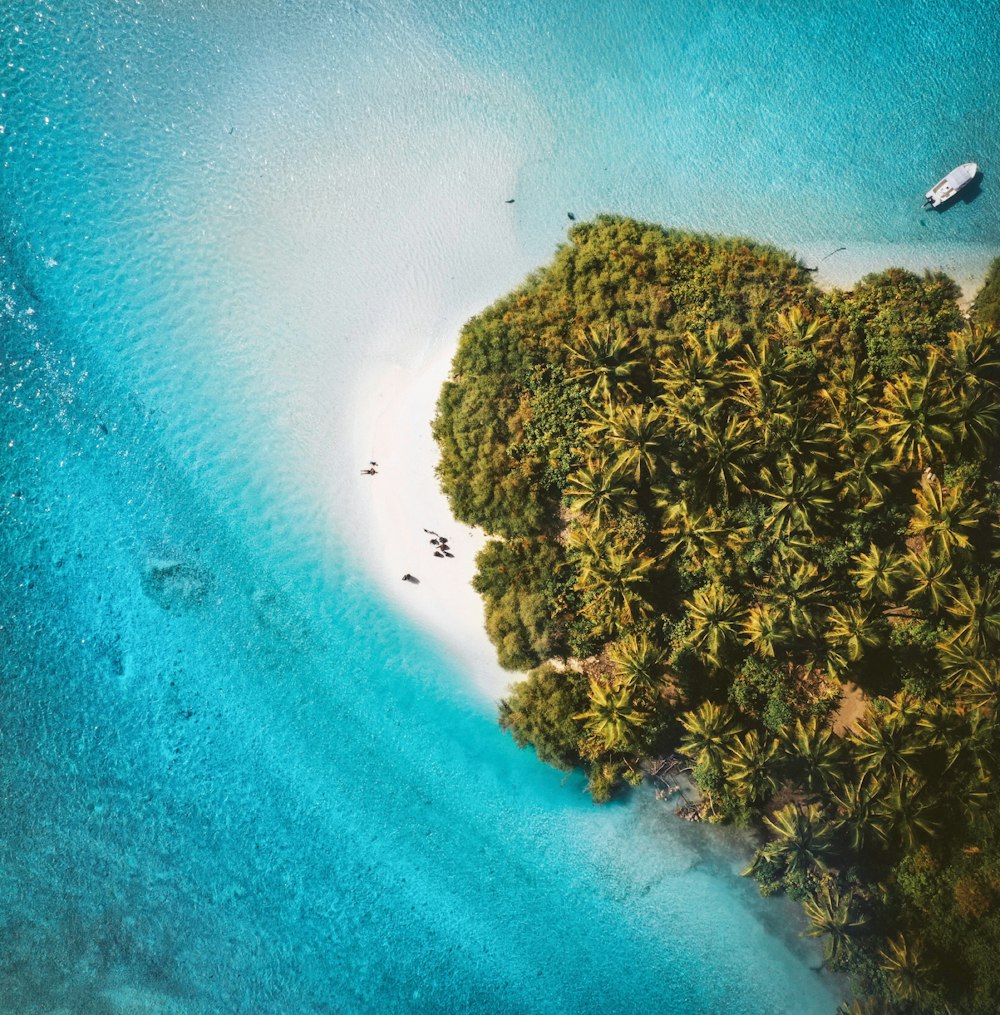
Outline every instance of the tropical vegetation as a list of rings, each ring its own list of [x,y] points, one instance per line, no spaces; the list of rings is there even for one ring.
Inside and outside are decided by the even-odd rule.
[[[996,824],[1000,751],[1000,481],[993,448],[1000,429],[1000,357],[994,296],[984,290],[967,320],[947,276],[890,270],[863,278],[852,291],[822,292],[794,257],[748,241],[687,234],[612,216],[575,225],[551,264],[467,324],[433,426],[442,454],[439,476],[457,517],[496,536],[483,551],[475,584],[486,602],[487,626],[505,666],[531,671],[500,705],[500,724],[550,764],[585,770],[597,801],[640,781],[647,761],[676,750],[690,761],[705,817],[753,826],[761,842],[747,870],[765,893],[780,891],[802,901],[811,934],[824,942],[829,966],[854,973],[859,1011],[992,1013],[1000,992],[1000,832]],[[850,724],[839,710],[847,682],[861,688],[868,707]]]

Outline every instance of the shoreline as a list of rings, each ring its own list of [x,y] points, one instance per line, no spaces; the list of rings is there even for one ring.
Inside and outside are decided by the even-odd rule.
[[[892,268],[901,268],[920,275],[927,271],[944,273],[954,280],[963,293],[958,301],[963,312],[967,312],[985,281],[989,265],[995,257],[1000,256],[1000,250],[982,245],[950,246],[942,257],[942,247],[932,244],[923,247],[905,244],[887,245],[856,243],[844,248],[833,240],[789,245],[779,249],[786,249],[803,264],[816,266],[819,270],[812,273],[816,285],[825,292],[836,288],[849,291],[865,276]]]
[[[495,650],[486,633],[482,600],[472,587],[476,555],[489,539],[482,530],[455,522],[434,471],[440,454],[431,432],[437,398],[450,370],[457,343],[444,339],[410,365],[395,363],[375,364],[358,382],[354,395],[354,430],[351,443],[358,464],[349,480],[361,483],[357,498],[361,543],[374,549],[358,561],[392,604],[445,645],[469,676],[471,684],[491,700],[498,700],[520,674],[500,668]],[[435,558],[432,532],[448,537],[452,558]],[[367,476],[359,473],[371,461],[379,462],[376,476]],[[404,574],[412,574],[419,583],[401,580]]]
[[[483,308],[477,306],[454,318],[454,325],[438,328],[419,352],[401,342],[394,359],[372,363],[351,388],[351,459],[347,482],[358,483],[352,527],[359,535],[358,543],[371,549],[355,561],[400,612],[443,644],[469,677],[469,685],[495,703],[523,674],[501,668],[485,628],[483,601],[470,585],[475,573],[475,556],[490,538],[480,529],[455,522],[434,472],[440,455],[430,430],[441,388],[448,377],[462,325]],[[951,275],[964,291],[959,304],[965,312],[984,282],[987,268],[980,249],[943,267],[915,257],[909,248],[874,247],[844,251],[844,263],[813,275],[820,289],[847,288],[866,274],[901,265],[912,271],[941,270]],[[435,558],[426,528],[448,536],[453,559]],[[816,245],[788,248],[806,263]],[[376,476],[360,475],[370,460],[379,462]],[[415,575],[419,585],[401,580],[405,573]],[[892,248],[903,257],[887,257]],[[844,282],[849,263],[852,280]]]

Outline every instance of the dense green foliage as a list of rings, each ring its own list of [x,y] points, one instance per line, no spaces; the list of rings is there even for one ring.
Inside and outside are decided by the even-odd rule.
[[[572,670],[560,672],[549,664],[532,671],[526,679],[516,685],[509,698],[501,702],[500,725],[512,732],[519,746],[533,745],[540,759],[562,769],[570,769],[581,764],[582,760],[579,750],[579,724],[574,717],[588,707],[587,680]]]
[[[529,669],[556,655],[565,655],[565,642],[557,636],[551,621],[551,604],[559,592],[560,580],[557,568],[563,558],[557,544],[540,541],[532,544],[522,538],[505,541],[493,540],[482,550],[477,560],[478,572],[472,585],[485,599],[488,633],[496,647],[501,665],[511,669]]]
[[[991,327],[1000,330],[1000,256],[991,263],[984,285],[976,297],[974,305],[974,318],[981,327]]]
[[[923,278],[901,269],[890,269],[884,272],[867,276],[848,294],[835,292],[829,298],[831,319],[845,322],[850,328],[852,344],[864,350],[867,368],[879,378],[890,378],[901,370],[906,357],[921,354],[927,344],[946,346],[949,333],[960,328],[963,320],[956,301],[961,292],[955,282],[942,273],[927,273]]]
[[[763,888],[800,898],[833,966],[852,968],[864,990],[900,1011],[987,1013],[998,979],[987,957],[1000,946],[1000,846],[991,823],[998,805],[1000,596],[997,464],[991,450],[1000,428],[1000,356],[992,330],[963,322],[949,278],[892,270],[865,278],[852,293],[817,291],[802,268],[786,255],[748,242],[687,235],[620,219],[604,218],[574,228],[553,264],[467,326],[436,420],[443,483],[459,516],[507,539],[484,550],[476,586],[486,597],[488,626],[505,664],[527,667],[550,655],[588,657],[583,667],[537,669],[501,707],[501,724],[549,761],[585,767],[596,799],[605,799],[621,778],[636,782],[644,760],[672,743],[693,761],[706,816],[762,823],[766,839],[749,870]],[[829,720],[849,679],[871,697],[867,715],[844,735],[835,734]]]

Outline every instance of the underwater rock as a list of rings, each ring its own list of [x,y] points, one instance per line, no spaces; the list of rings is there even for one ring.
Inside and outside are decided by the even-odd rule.
[[[165,610],[182,611],[198,606],[210,590],[212,582],[211,575],[206,569],[174,559],[151,558],[146,564],[141,580],[144,593]]]
[[[317,646],[312,628],[296,608],[294,600],[290,600],[288,596],[275,591],[259,588],[253,592],[251,599],[257,623],[276,639],[280,639],[284,650],[306,652],[314,650]]]

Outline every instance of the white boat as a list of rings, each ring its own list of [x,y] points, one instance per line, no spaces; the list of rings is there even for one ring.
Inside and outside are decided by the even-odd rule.
[[[978,172],[978,164],[970,162],[956,167],[930,189],[925,196],[925,205],[929,203],[932,207],[936,208],[953,198],[957,193],[974,179]]]

